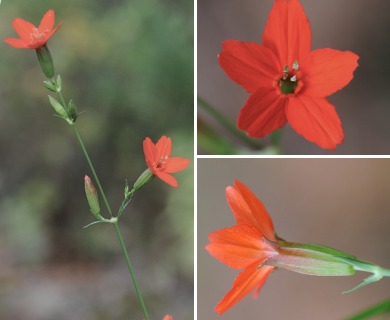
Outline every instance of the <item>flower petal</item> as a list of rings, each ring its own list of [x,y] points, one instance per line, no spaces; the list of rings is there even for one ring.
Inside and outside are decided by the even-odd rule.
[[[303,95],[298,95],[290,98],[286,110],[288,120],[293,129],[310,141],[325,149],[335,149],[337,144],[343,143],[344,135],[340,119],[333,105],[325,98],[315,98]]]
[[[356,54],[345,50],[344,52],[327,48],[313,51],[303,65],[304,83],[304,94],[316,97],[326,97],[341,89],[349,83],[353,78],[353,73],[359,64],[357,62],[359,58]]]
[[[264,46],[270,49],[277,54],[282,66],[291,66],[295,60],[300,61],[310,52],[311,40],[311,32],[309,22],[302,6],[298,0],[276,0],[269,16],[262,39]]]
[[[28,42],[27,45],[25,41],[21,39],[12,38],[8,38],[4,40],[6,43],[16,48],[28,48]]]
[[[163,319],[164,320],[173,320],[173,316],[169,315],[165,315]]]
[[[171,175],[165,172],[158,170],[155,173],[156,176],[168,184],[173,187],[178,187],[178,183],[176,179]]]
[[[55,16],[54,9],[53,11],[52,9],[47,11],[41,20],[41,22],[38,28],[39,33],[42,34],[45,32],[51,31],[52,30],[54,26]]]
[[[12,24],[15,30],[22,40],[26,41],[28,44],[31,40],[31,33],[33,33],[35,28],[35,26],[29,22],[24,20],[20,18],[17,18],[13,20]]]
[[[284,126],[287,120],[285,113],[285,106],[287,101],[286,96],[282,94],[276,89],[259,88],[255,93],[250,96],[240,111],[237,125],[239,129],[246,131],[249,136],[254,137],[263,137],[277,129]]]
[[[245,268],[257,261],[259,266],[265,259],[273,256],[275,252],[269,244],[263,240],[263,235],[255,227],[244,225],[240,225],[212,232],[209,236],[210,244],[206,245],[206,249],[210,254],[221,262],[232,268],[241,269]]]
[[[223,50],[219,55],[219,64],[230,78],[242,86],[247,91],[251,93],[260,87],[272,87],[280,74],[281,68],[277,58],[272,51],[259,44],[252,42],[243,42],[235,40],[228,40],[223,42]]]
[[[174,173],[183,170],[189,165],[190,161],[189,159],[177,157],[172,157],[166,160],[166,164],[165,171],[168,173]]]
[[[62,23],[61,23],[56,26],[58,27],[56,27],[51,31],[49,32],[46,38],[48,41],[49,39],[62,25]]]
[[[165,136],[162,136],[159,140],[156,145],[157,153],[157,160],[158,160],[169,157],[171,153],[172,147],[171,139]]]
[[[157,161],[157,152],[156,147],[149,137],[146,137],[143,142],[143,149],[145,157],[145,160],[149,168],[149,163],[153,163]]]
[[[234,215],[238,225],[249,225],[257,228],[268,240],[276,240],[273,224],[271,219],[263,204],[256,197],[244,184],[236,180],[235,181],[235,186],[230,186],[226,188],[226,195],[228,203]]]
[[[262,266],[260,269],[258,263],[255,263],[249,267],[239,274],[236,278],[231,289],[222,299],[217,305],[214,310],[220,315],[230,308],[238,302],[255,288],[257,287],[257,294],[274,267],[270,266]]]

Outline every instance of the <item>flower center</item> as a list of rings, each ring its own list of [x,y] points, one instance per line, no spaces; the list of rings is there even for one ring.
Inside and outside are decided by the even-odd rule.
[[[162,157],[156,164],[156,168],[161,168],[165,167],[166,163],[166,161],[168,158],[168,156],[164,156],[166,157]]]
[[[283,70],[283,74],[281,79],[279,80],[278,84],[283,94],[288,94],[297,93],[300,89],[302,84],[298,85],[298,81],[301,74],[301,73],[302,72],[298,71],[299,67],[298,61],[295,61],[292,66],[292,70],[290,72],[288,66],[285,66]]]
[[[50,31],[46,30],[42,33],[39,33],[38,28],[34,28],[32,33],[30,33],[30,36],[32,40],[40,40],[46,36],[46,34]]]

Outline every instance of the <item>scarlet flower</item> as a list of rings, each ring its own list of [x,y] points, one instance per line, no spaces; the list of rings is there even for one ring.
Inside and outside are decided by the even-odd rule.
[[[143,148],[145,156],[146,163],[150,171],[156,176],[165,182],[173,187],[178,187],[178,182],[171,174],[185,169],[189,164],[190,160],[184,158],[174,157],[170,157],[171,152],[172,148],[172,144],[171,139],[163,135],[155,145],[150,138],[146,137],[143,143]]]
[[[235,186],[229,186],[226,190],[227,201],[235,217],[237,225],[232,227],[212,232],[209,236],[210,243],[206,246],[206,250],[214,257],[231,268],[244,269],[236,278],[231,289],[214,308],[220,315],[234,305],[253,290],[255,290],[253,297],[257,297],[266,279],[275,268],[282,268],[304,274],[322,276],[343,276],[355,274],[355,269],[350,261],[355,261],[355,257],[348,254],[326,246],[309,244],[300,244],[287,242],[278,237],[275,233],[272,221],[264,206],[248,188],[239,181],[235,181]]]
[[[14,47],[17,48],[40,49],[41,47],[45,46],[48,41],[53,34],[59,29],[62,23],[53,29],[55,16],[54,10],[49,10],[43,17],[38,28],[31,23],[20,18],[16,18],[12,23],[15,30],[20,37],[20,39],[14,38],[9,38],[5,39],[5,42]]]
[[[353,79],[353,73],[358,65],[357,61],[359,57],[354,53],[347,51],[339,51],[327,48],[310,51],[311,43],[311,32],[309,22],[301,5],[298,0],[276,0],[268,19],[262,39],[262,44],[232,40],[223,41],[223,50],[219,56],[219,64],[230,78],[242,86],[247,92],[251,94],[240,112],[237,124],[238,128],[245,131],[252,137],[263,137],[285,125],[288,121],[294,130],[310,141],[326,149],[335,149],[337,144],[343,143],[344,135],[340,119],[333,106],[326,97],[346,86]]]
[[[173,320],[173,317],[171,315],[167,315],[162,319],[165,320]]]

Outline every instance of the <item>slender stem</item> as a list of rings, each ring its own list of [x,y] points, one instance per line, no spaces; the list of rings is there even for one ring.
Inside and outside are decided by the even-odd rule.
[[[122,236],[118,224],[117,216],[116,221],[111,223],[113,224],[123,252],[137,295],[146,320],[150,320],[147,310],[140,291],[138,285],[130,259]],[[111,208],[107,199],[91,160],[79,133],[75,123],[71,124],[73,130],[88,163],[97,185],[106,207],[111,217],[113,216]],[[130,201],[132,197],[134,192],[130,191],[128,198],[124,200],[118,214],[118,216],[121,214],[126,206]],[[59,89],[58,94],[65,110],[67,110],[67,106],[64,98],[61,91]]]
[[[239,138],[244,142],[249,145],[253,148],[258,149],[262,149],[264,146],[257,141],[247,136],[246,133],[242,132],[243,131],[238,130],[234,123],[232,122],[222,114],[209,104],[203,99],[199,97],[198,98],[198,104],[201,108],[215,119],[228,130],[238,137]]]
[[[81,147],[85,157],[89,165],[93,175],[96,183],[101,194],[106,207],[111,217],[112,215],[113,217],[112,211],[104,192],[100,182],[93,165],[86,149],[79,133],[77,129],[76,124],[73,124],[72,127],[78,141]]]
[[[126,260],[127,265],[134,285],[136,292],[139,301],[145,317],[145,320],[150,320],[143,298],[139,289],[138,285],[132,265],[122,236],[117,222],[113,223],[113,224],[118,238],[124,255]]]

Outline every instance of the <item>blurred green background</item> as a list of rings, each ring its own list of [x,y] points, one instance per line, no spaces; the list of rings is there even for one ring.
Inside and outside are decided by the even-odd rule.
[[[56,117],[47,100],[48,91],[41,86],[44,79],[33,50],[15,49],[1,42],[0,85],[0,319],[79,319],[143,319],[142,314],[113,227],[101,223],[86,229],[81,228],[93,220],[84,195],[83,178],[90,171],[70,128],[64,121]],[[78,126],[114,211],[120,207],[126,178],[131,185],[145,168],[142,141],[147,135],[155,142],[164,134],[173,139],[173,155],[193,159],[193,2],[189,0],[177,1],[138,0],[130,1],[33,1],[5,1],[0,6],[1,38],[17,37],[10,23],[18,16],[37,25],[45,12],[52,7],[56,13],[56,26],[61,20],[64,24],[48,43],[57,69],[63,79],[63,93],[67,99],[73,99],[83,114],[78,120]],[[175,175],[179,182],[179,189],[172,188],[157,179],[137,193],[121,219],[121,227],[151,318],[160,319],[168,313],[179,319],[193,319],[193,161],[188,169]]]

